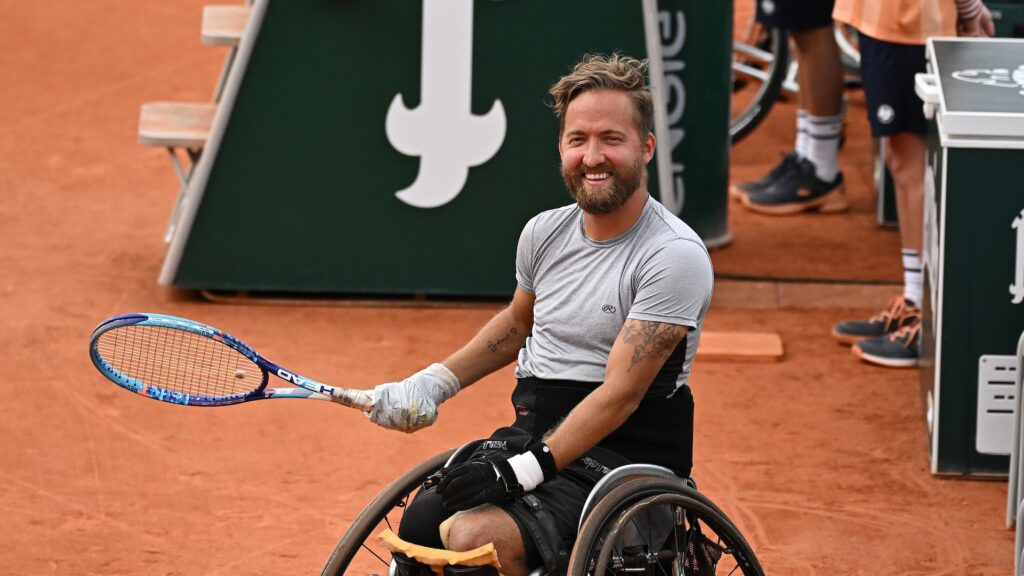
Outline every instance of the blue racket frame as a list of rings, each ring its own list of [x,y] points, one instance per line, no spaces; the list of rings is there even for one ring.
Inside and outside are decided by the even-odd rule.
[[[196,406],[221,406],[271,398],[295,398],[324,400],[331,401],[336,388],[295,374],[260,356],[254,349],[231,335],[210,326],[191,320],[168,315],[152,313],[130,313],[114,316],[104,321],[95,328],[90,339],[90,357],[96,369],[114,383],[129,391],[157,400],[174,404]],[[111,330],[132,325],[161,327],[189,332],[218,341],[233,349],[258,365],[262,372],[262,380],[259,386],[252,391],[225,396],[203,396],[172,391],[139,380],[122,373],[116,369],[99,354],[98,347],[99,336]],[[266,388],[270,373],[302,388]]]

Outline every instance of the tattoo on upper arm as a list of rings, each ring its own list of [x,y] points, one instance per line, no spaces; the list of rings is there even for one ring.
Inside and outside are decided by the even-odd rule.
[[[620,333],[622,342],[634,345],[634,351],[627,373],[645,359],[654,358],[663,361],[670,355],[686,331],[685,327],[661,322],[627,319]]]
[[[487,343],[489,350],[493,353],[497,352],[500,346],[501,346],[507,342],[515,335],[519,332],[516,327],[512,327],[509,331],[502,336],[496,340],[489,340]]]

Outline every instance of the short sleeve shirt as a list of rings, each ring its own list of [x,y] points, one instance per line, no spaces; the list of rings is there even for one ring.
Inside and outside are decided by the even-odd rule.
[[[647,396],[667,395],[686,382],[699,341],[702,322],[711,300],[713,273],[706,247],[694,231],[654,199],[649,198],[636,224],[617,238],[598,242],[585,236],[582,211],[576,204],[545,212],[533,218],[524,228],[518,245],[516,277],[519,287],[535,296],[533,329],[519,355],[518,377],[602,383],[608,356],[626,318],[682,325],[691,329],[677,351],[670,356]]]
[[[834,19],[852,26],[862,33],[872,38],[898,44],[924,45],[930,36],[956,36],[957,9],[955,0],[836,0],[833,15]]]

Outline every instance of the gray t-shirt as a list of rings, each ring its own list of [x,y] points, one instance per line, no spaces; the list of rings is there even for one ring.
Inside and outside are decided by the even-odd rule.
[[[707,251],[698,234],[651,197],[636,224],[618,238],[594,242],[584,234],[582,210],[576,204],[540,213],[525,226],[518,243],[516,276],[519,287],[535,296],[533,329],[519,355],[516,376],[601,383],[604,379],[607,357],[626,318],[682,325],[692,328],[685,340],[685,349],[673,353],[662,372],[674,380],[674,386],[656,391],[654,385],[647,395],[669,393],[686,383],[699,341],[702,323],[712,297],[713,271]]]

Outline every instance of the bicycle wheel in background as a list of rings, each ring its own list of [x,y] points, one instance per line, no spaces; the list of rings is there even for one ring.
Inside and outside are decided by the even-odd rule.
[[[733,57],[732,61],[733,87],[731,106],[730,135],[733,144],[743,139],[766,117],[778,95],[788,67],[788,34],[782,29],[765,27],[756,21],[755,0],[735,0],[733,21]]]
[[[860,71],[860,59],[858,33],[856,29],[847,24],[836,22],[834,27],[836,42],[839,49],[840,57],[844,69],[848,78],[847,82],[849,85],[851,77],[859,81]]]

